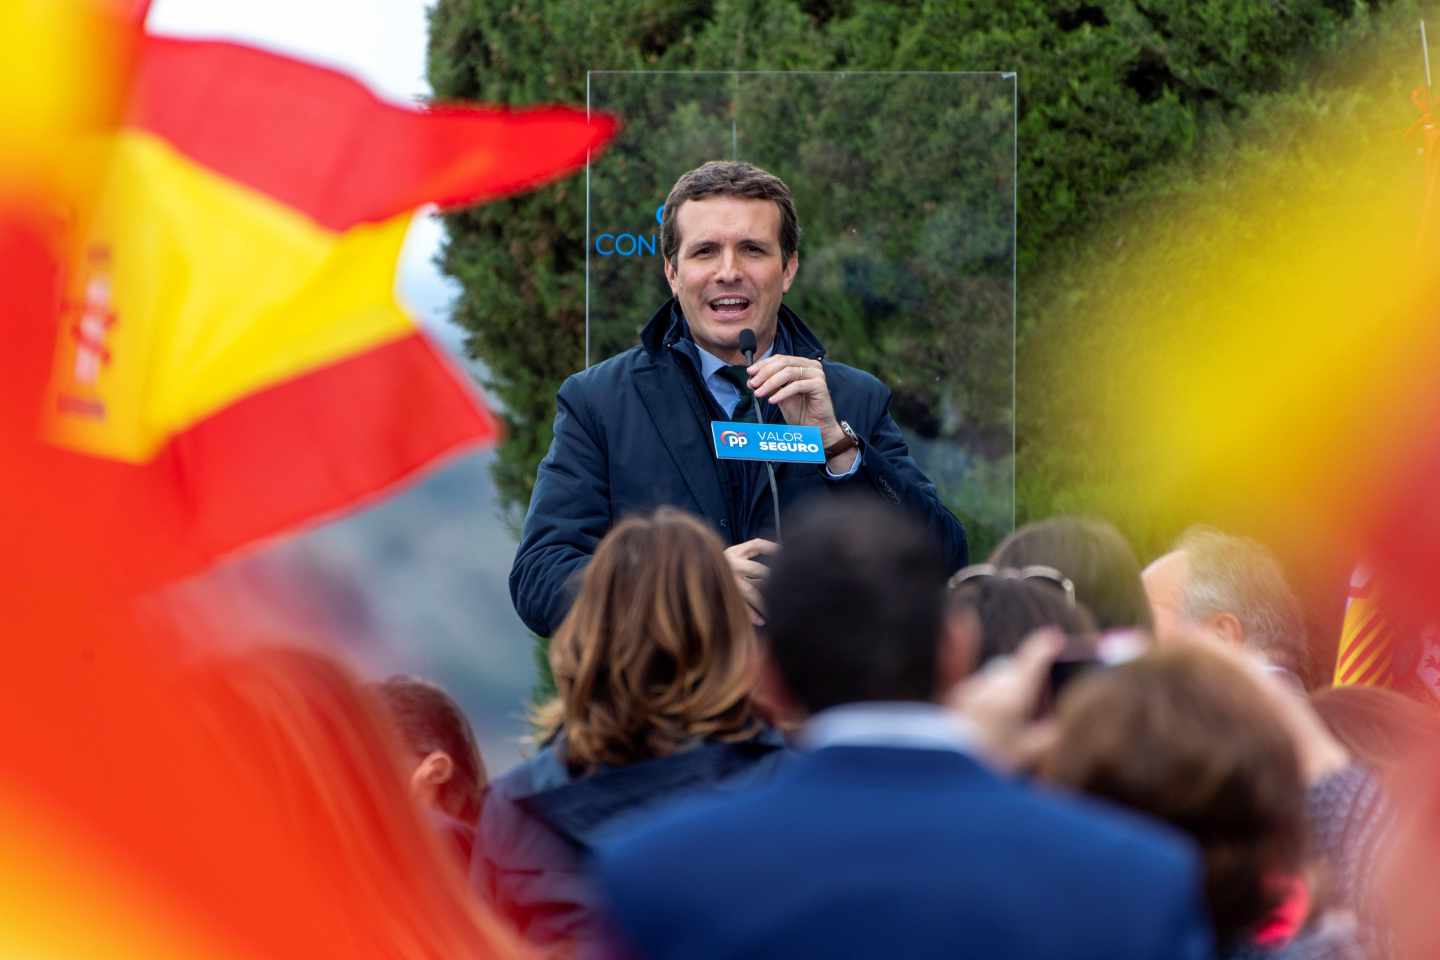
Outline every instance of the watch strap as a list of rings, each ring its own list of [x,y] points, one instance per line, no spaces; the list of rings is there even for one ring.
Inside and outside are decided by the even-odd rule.
[[[836,456],[860,445],[858,437],[847,421],[842,420],[838,422],[843,432],[843,437],[832,445],[825,448],[825,455],[827,460],[831,459]]]

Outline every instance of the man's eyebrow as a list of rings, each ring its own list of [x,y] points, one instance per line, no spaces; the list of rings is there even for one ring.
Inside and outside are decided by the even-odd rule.
[[[718,241],[708,238],[698,238],[684,244],[683,248],[686,253],[693,254],[718,245]],[[745,237],[736,242],[736,246],[751,246],[766,251],[772,250],[772,243],[764,238]]]

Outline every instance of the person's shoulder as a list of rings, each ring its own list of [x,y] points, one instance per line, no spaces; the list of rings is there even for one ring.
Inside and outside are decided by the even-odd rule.
[[[877,377],[865,370],[846,364],[826,359],[824,363],[826,378],[832,396],[843,399],[861,397],[869,398],[866,403],[877,403],[889,399],[890,389]]]
[[[599,848],[600,858],[613,864],[656,862],[682,863],[688,854],[681,851],[701,851],[726,843],[726,836],[744,834],[775,811],[775,805],[770,801],[776,764],[784,762],[784,754],[778,754],[718,788],[693,791],[646,811],[645,816],[628,819],[616,825]],[[760,777],[746,776],[761,771]]]
[[[1093,799],[1040,787],[1017,787],[1016,815],[1031,833],[1052,845],[1060,857],[1072,852],[1083,855],[1101,874],[1142,887],[1164,878],[1188,884],[1195,874],[1197,859],[1193,846],[1185,836],[1166,825]]]
[[[494,862],[501,865],[517,858],[523,861],[538,843],[549,843],[542,836],[554,832],[528,809],[532,799],[564,785],[568,777],[553,745],[544,748],[537,754],[491,782],[484,796],[476,830],[477,846]]]
[[[480,821],[483,828],[508,830],[515,820],[525,819],[521,804],[524,799],[563,784],[569,778],[563,763],[559,758],[556,747],[552,744],[544,747],[536,754],[490,782],[486,791]]]
[[[838,383],[872,389],[886,389],[884,383],[876,376],[865,370],[842,362],[826,359],[824,363],[827,380],[833,384]]]
[[[566,378],[561,387],[561,393],[587,393],[597,389],[604,389],[612,386],[618,381],[628,378],[639,365],[650,363],[649,354],[642,345],[636,345],[582,370],[577,371]]]

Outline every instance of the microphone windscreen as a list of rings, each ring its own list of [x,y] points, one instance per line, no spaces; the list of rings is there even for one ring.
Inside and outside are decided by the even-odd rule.
[[[749,328],[740,330],[738,343],[740,352],[745,355],[753,355],[757,348],[757,339],[753,330]]]

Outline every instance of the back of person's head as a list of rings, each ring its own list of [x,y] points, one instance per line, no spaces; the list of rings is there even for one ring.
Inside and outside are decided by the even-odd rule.
[[[753,702],[757,667],[757,647],[747,607],[735,583],[718,536],[702,522],[678,510],[663,507],[652,515],[625,519],[606,534],[585,571],[578,597],[551,642],[549,657],[558,695],[536,711],[536,724],[543,739],[563,730],[565,760],[576,771],[603,765],[622,765],[673,754],[705,739],[734,741],[752,738],[763,727]]]
[[[975,633],[975,666],[980,666],[998,656],[1013,654],[1028,635],[1043,627],[1055,627],[1077,643],[1071,647],[1093,647],[1096,630],[1093,618],[1061,589],[1047,583],[1008,575],[1011,571],[1002,570],[995,575],[973,577],[954,585],[949,592],[948,609],[950,616],[962,618]]]
[[[1283,720],[1257,678],[1233,660],[1196,642],[1156,649],[1135,660],[1081,677],[1061,698],[1057,712],[1058,738],[1039,764],[1043,778],[1158,818],[1189,835],[1203,852],[1206,874],[1205,890],[1217,940],[1223,947],[1242,941],[1284,897],[1304,852],[1304,786],[1299,760]]]
[[[487,773],[469,722],[461,707],[438,685],[416,677],[396,675],[389,678],[375,687],[417,765],[411,776],[412,784],[432,789],[435,803],[442,811],[466,823],[474,823],[478,816],[483,792],[487,783]]]
[[[1239,624],[1242,645],[1255,651],[1269,663],[1291,674],[1305,684],[1309,676],[1309,654],[1302,608],[1289,585],[1279,561],[1268,548],[1250,538],[1232,535],[1212,528],[1196,526],[1183,533],[1172,552],[1182,558],[1184,574],[1179,589],[1183,616],[1194,623],[1204,625],[1228,614]]]
[[[253,813],[245,827],[258,848],[284,848],[286,861],[273,864],[270,875],[255,874],[255,883],[271,882],[278,897],[289,883],[326,891],[326,907],[308,917],[316,929],[329,929],[337,954],[412,957],[462,956],[511,950],[515,941],[474,899],[460,870],[404,789],[402,749],[381,704],[338,662],[321,654],[295,649],[265,649],[208,663],[196,669],[185,689],[184,708],[207,736],[212,789],[218,789]]]
[[[1060,516],[1022,526],[1002,541],[991,554],[989,561],[997,566],[1020,569],[1038,564],[1056,568],[1072,581],[1077,599],[1093,617],[1100,630],[1135,628],[1149,630],[1152,625],[1151,612],[1141,580],[1138,560],[1126,539],[1112,524],[1096,518]]]
[[[804,713],[814,713],[836,705],[867,701],[930,701],[938,694],[937,656],[941,638],[944,578],[942,557],[926,531],[900,512],[873,502],[847,499],[812,507],[787,524],[786,538],[764,587],[767,623],[765,637],[770,658],[788,695]]]
[[[1393,772],[1419,759],[1421,754],[1431,752],[1440,741],[1440,718],[1433,708],[1428,708],[1395,691],[1372,687],[1351,685],[1318,691],[1310,698],[1314,709],[1331,732],[1358,760],[1379,771]]]

